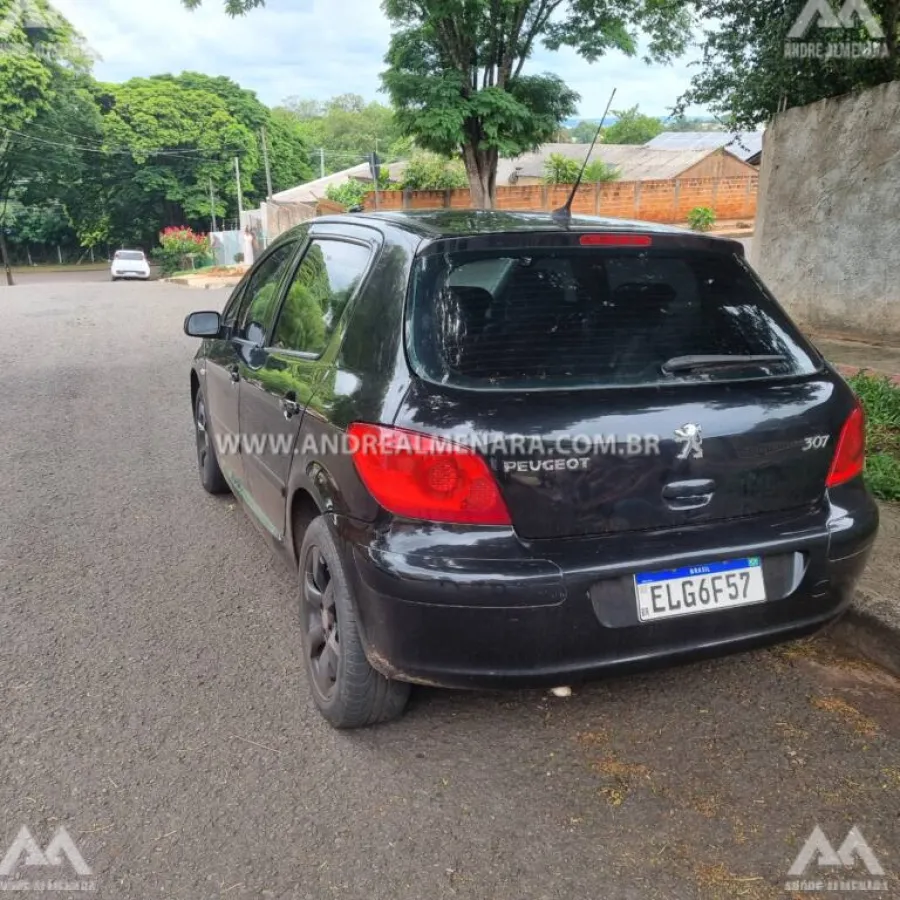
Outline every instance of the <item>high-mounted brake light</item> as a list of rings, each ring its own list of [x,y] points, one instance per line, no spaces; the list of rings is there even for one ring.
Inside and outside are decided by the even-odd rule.
[[[580,238],[580,245],[585,246],[652,246],[652,239],[649,235],[635,234],[583,234]]]
[[[380,505],[395,515],[432,522],[489,525],[510,525],[510,517],[495,480],[485,460],[471,448],[412,431],[354,422],[348,429],[352,457],[357,471],[366,487]]]
[[[844,483],[859,475],[864,471],[865,463],[865,418],[861,406],[857,405],[849,415],[840,434],[831,467],[826,480],[827,487],[834,487]]]

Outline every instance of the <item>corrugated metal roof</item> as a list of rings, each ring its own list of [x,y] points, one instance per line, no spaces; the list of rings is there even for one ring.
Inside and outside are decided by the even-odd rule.
[[[727,132],[706,131],[702,132],[664,132],[643,145],[653,149],[714,149],[722,147],[745,161],[762,151],[763,132]]]
[[[639,145],[610,145],[598,144],[590,156],[591,161],[599,160],[618,169],[620,181],[636,180],[669,179],[676,177],[714,152],[717,148],[672,150],[661,150]],[[523,155],[514,159],[500,159],[498,166],[497,184],[509,184],[511,175],[515,172],[522,177],[543,177],[545,162],[551,154],[557,153],[573,159],[583,160],[587,149],[586,144],[552,143],[543,145],[537,152]]]
[[[327,188],[332,185],[339,186],[352,179],[372,179],[368,163],[358,165],[309,182],[274,194],[273,200],[281,203],[314,202],[325,197]],[[405,161],[381,166],[382,170],[388,170],[390,179],[395,180],[399,178],[406,166]]]

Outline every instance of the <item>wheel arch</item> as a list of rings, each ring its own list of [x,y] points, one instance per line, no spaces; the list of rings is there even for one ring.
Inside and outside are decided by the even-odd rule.
[[[302,486],[295,489],[291,495],[287,523],[289,530],[288,539],[286,543],[292,554],[295,562],[299,563],[300,550],[307,528],[313,520],[323,513],[323,509],[320,503],[309,490]]]

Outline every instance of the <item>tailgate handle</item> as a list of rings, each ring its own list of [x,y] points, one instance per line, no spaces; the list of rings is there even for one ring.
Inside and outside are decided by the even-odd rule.
[[[711,501],[715,487],[714,481],[707,479],[694,479],[669,483],[663,488],[662,496],[671,509],[678,510],[687,510],[699,508],[705,506]]]

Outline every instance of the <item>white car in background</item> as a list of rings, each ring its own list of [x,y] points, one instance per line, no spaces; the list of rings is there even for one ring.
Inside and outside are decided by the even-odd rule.
[[[150,266],[143,251],[121,249],[116,251],[111,264],[111,280],[115,281],[119,279],[135,279],[148,280],[150,275]]]

